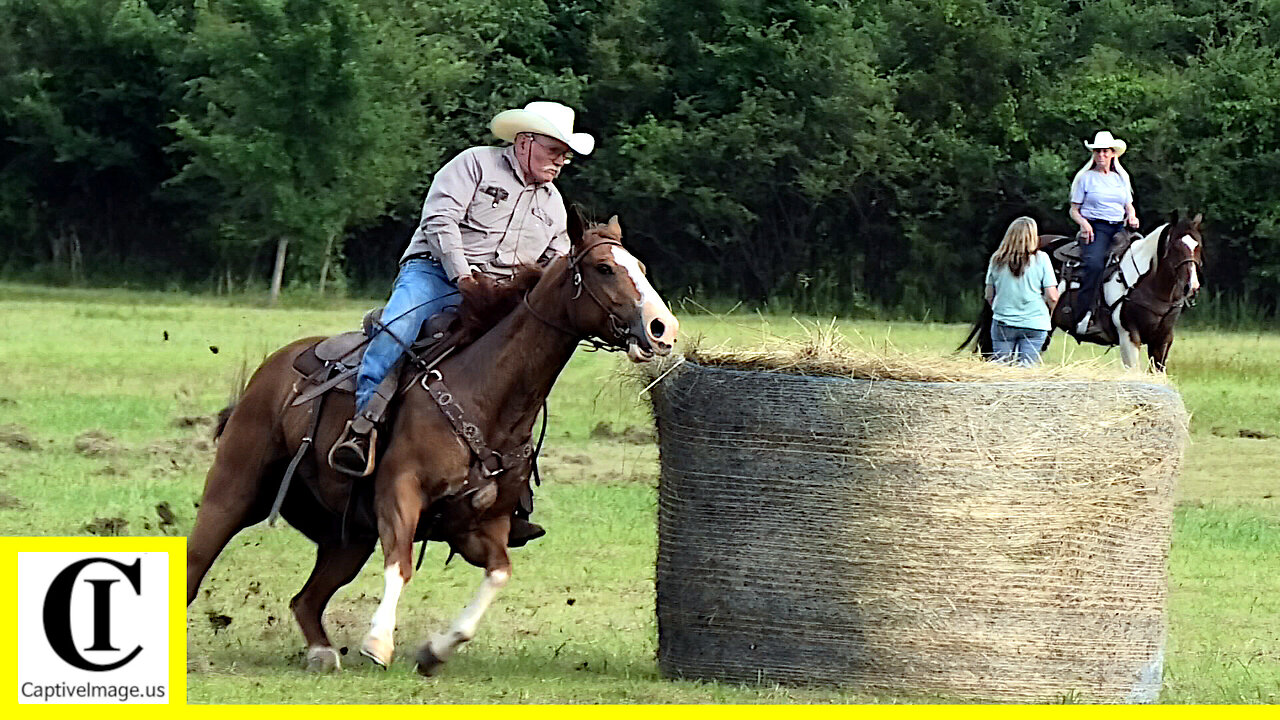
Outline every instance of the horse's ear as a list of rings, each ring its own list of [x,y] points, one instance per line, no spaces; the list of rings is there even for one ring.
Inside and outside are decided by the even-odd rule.
[[[1169,220],[1169,225],[1172,226],[1177,224],[1179,219],[1179,212],[1176,208],[1171,213]]]
[[[622,230],[620,226],[618,215],[614,215],[608,220],[607,227],[611,234],[620,239],[622,236]]]
[[[1200,228],[1203,218],[1202,213],[1197,213],[1191,221],[1192,228],[1198,231]]]
[[[571,245],[576,247],[581,245],[585,226],[585,222],[578,204],[573,204],[568,207],[567,232]]]

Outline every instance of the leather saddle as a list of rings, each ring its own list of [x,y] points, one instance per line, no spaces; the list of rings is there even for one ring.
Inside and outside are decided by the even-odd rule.
[[[1106,302],[1102,288],[1118,273],[1124,273],[1124,284],[1127,289],[1136,283],[1137,277],[1128,277],[1131,273],[1125,272],[1122,266],[1135,240],[1141,237],[1139,233],[1123,230],[1114,235],[1097,287],[1098,291],[1091,310],[1093,319],[1087,332],[1078,332],[1075,326],[1078,315],[1073,311],[1078,299],[1082,266],[1082,249],[1079,240],[1063,238],[1044,249],[1049,250],[1056,270],[1065,288],[1052,317],[1053,325],[1064,329],[1079,341],[1113,345],[1118,343],[1118,333],[1110,317],[1115,305]]]
[[[323,339],[300,353],[292,366],[306,381],[299,385],[299,392],[292,405],[301,405],[324,393],[335,391],[354,394],[357,372],[370,341],[381,328],[381,315],[384,308],[376,308],[367,312],[362,320],[362,330],[343,333]],[[430,363],[442,357],[452,345],[451,341],[458,333],[459,315],[455,307],[447,309],[428,318],[410,349],[423,362]],[[405,363],[397,363],[389,375],[398,377],[398,371]]]

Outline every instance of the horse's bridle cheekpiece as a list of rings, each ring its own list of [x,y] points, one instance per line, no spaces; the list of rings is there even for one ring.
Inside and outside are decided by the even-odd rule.
[[[607,307],[584,281],[581,270],[581,260],[590,251],[601,245],[611,245],[623,248],[622,243],[614,240],[602,240],[588,246],[569,258],[569,264],[572,271],[572,282],[575,288],[575,293],[571,299],[576,300],[580,298],[585,288],[587,294],[608,317],[615,342],[625,340],[628,334],[628,329],[625,323]],[[523,299],[524,304],[533,316],[544,324],[567,335],[576,336],[576,332],[563,328],[538,314],[530,304],[527,292]],[[608,343],[592,337],[588,337],[583,340],[592,351],[603,350],[610,352],[621,352],[626,348]]]

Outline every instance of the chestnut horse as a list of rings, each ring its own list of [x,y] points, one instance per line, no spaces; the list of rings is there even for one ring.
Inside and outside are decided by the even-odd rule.
[[[385,560],[385,591],[360,652],[384,668],[391,662],[397,602],[413,571],[412,552],[414,540],[441,540],[468,562],[485,570],[477,595],[445,633],[432,636],[416,653],[417,670],[428,675],[473,637],[482,615],[512,574],[507,544],[511,515],[528,484],[533,462],[530,443],[535,420],[553,385],[581,341],[590,337],[640,363],[671,352],[679,324],[646,278],[642,265],[623,247],[617,218],[584,230],[575,213],[570,213],[571,256],[555,259],[516,308],[481,337],[442,361],[432,374],[408,385],[392,423],[392,435],[374,476],[356,480],[332,471],[324,457],[353,411],[350,395],[327,400],[315,436],[310,473],[300,473],[284,498],[280,515],[318,545],[315,568],[290,605],[307,643],[307,666],[316,671],[340,670],[339,656],[322,626],[322,612],[335,591],[354,579],[380,540]],[[297,392],[293,359],[318,339],[299,340],[275,352],[257,369],[220,428],[220,441],[188,544],[187,574],[189,606],[211,564],[235,533],[266,518],[288,462],[311,427],[310,406],[289,407]],[[479,435],[504,465],[495,476],[484,471],[472,444],[460,437],[443,407],[465,412],[467,435]]]
[[[1101,284],[1101,294],[1111,311],[1110,320],[1115,330],[1114,340],[1107,342],[1087,340],[1098,344],[1119,345],[1123,364],[1130,369],[1137,365],[1141,346],[1147,344],[1150,367],[1160,373],[1165,370],[1176,323],[1183,309],[1190,305],[1199,290],[1203,263],[1202,216],[1179,220],[1176,213],[1169,222],[1133,242],[1121,261],[1120,270]],[[992,357],[990,331],[992,307],[984,302],[977,322],[958,350],[974,344],[974,350],[986,358]],[[1061,235],[1040,235],[1040,249],[1050,253],[1056,273],[1061,277],[1061,264],[1053,255],[1054,250],[1071,240]],[[1052,319],[1055,328],[1070,332],[1071,319],[1065,312],[1055,312]],[[1060,281],[1059,292],[1067,290]]]

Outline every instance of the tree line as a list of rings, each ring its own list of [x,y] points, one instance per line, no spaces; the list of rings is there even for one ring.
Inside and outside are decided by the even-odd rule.
[[[12,277],[238,290],[268,284],[280,258],[281,283],[340,292],[351,286],[380,293],[389,283],[435,168],[468,145],[495,143],[486,126],[496,111],[553,98],[578,109],[578,128],[596,135],[599,147],[557,181],[566,197],[599,217],[620,214],[628,241],[666,292],[784,303],[797,311],[853,313],[887,308],[910,315],[952,318],[969,315],[989,255],[1012,218],[1030,214],[1045,232],[1070,232],[1066,197],[1071,176],[1088,158],[1081,141],[1106,128],[1124,140],[1144,230],[1176,210],[1206,215],[1207,287],[1266,316],[1275,316],[1280,285],[1280,1],[962,0],[0,0],[0,273]]]

